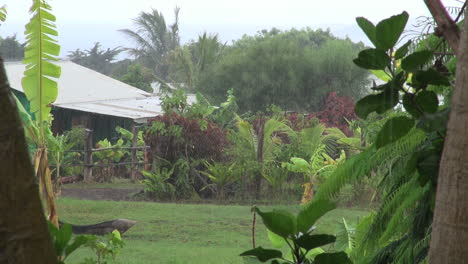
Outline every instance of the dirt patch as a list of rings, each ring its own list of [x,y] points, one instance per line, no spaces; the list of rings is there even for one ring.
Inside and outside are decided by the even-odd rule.
[[[125,189],[103,188],[66,188],[66,187],[62,189],[61,197],[67,197],[80,199],[91,200],[101,200],[124,201],[128,201],[133,200],[133,196],[138,193],[142,191],[142,189]]]

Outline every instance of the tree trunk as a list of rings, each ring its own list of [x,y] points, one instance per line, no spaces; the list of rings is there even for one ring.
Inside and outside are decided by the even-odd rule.
[[[429,255],[430,264],[461,263],[468,263],[468,24],[465,20],[457,54],[458,58],[456,74],[456,83],[452,101],[452,107],[448,124],[444,147],[441,160],[437,189],[435,209],[433,222]],[[465,12],[465,18],[468,16],[468,12]]]
[[[57,263],[39,195],[38,187],[29,155],[27,149],[23,130],[15,102],[12,96],[4,67],[3,61],[0,57],[0,167],[2,171],[0,177],[0,263],[28,264],[33,263]]]
[[[262,172],[263,162],[263,158],[264,152],[263,154],[264,144],[264,133],[265,121],[262,115],[259,119],[259,125],[257,133],[258,140],[257,149],[257,161],[260,166],[259,171],[257,173],[255,180],[255,199],[258,200],[260,199],[261,189],[261,185],[263,177]]]

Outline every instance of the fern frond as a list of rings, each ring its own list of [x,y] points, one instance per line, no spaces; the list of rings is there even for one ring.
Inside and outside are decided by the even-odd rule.
[[[421,187],[412,189],[411,193],[407,194],[405,199],[401,203],[401,204],[398,208],[394,213],[388,222],[387,228],[380,239],[381,241],[385,241],[389,239],[403,229],[407,229],[404,231],[406,231],[411,227],[406,227],[403,225],[398,226],[400,222],[406,218],[405,213],[419,201],[425,194],[429,190],[430,186],[428,183],[425,187],[421,188]]]
[[[383,147],[378,149],[378,150],[372,157],[369,161],[374,167],[382,164],[390,159],[403,156],[403,155],[407,155],[413,152],[427,137],[425,133],[421,130],[417,129],[413,129],[406,135],[397,141],[391,144],[389,144]]]
[[[23,89],[26,96],[30,102],[30,111],[35,114],[35,118],[40,124],[50,119],[51,104],[56,100],[58,93],[57,83],[54,79],[59,78],[61,74],[61,68],[57,65],[53,63],[57,58],[60,52],[60,47],[57,42],[56,38],[58,34],[56,30],[55,22],[56,18],[51,12],[51,7],[43,0],[34,0],[30,12],[32,15],[30,22],[26,25],[26,29],[25,33],[26,37],[25,56],[23,63],[27,65],[22,82]]]
[[[372,156],[375,152],[374,148],[370,148],[356,155],[351,157],[335,169],[335,170],[321,186],[320,186],[316,195],[316,199],[325,199],[334,198],[339,192],[342,187],[346,184],[355,181],[364,176],[368,174],[372,168],[368,162]]]

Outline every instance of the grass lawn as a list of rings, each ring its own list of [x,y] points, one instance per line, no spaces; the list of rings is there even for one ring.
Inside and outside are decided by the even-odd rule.
[[[61,219],[74,224],[85,225],[118,218],[136,220],[137,224],[122,236],[126,244],[118,258],[118,263],[126,264],[165,263],[201,263],[205,264],[214,263],[242,263],[242,258],[237,256],[242,252],[252,247],[251,240],[251,225],[252,217],[249,206],[163,203],[139,202],[75,200],[70,198],[63,198],[58,201]],[[367,211],[348,209],[337,209],[324,216],[317,225],[319,232],[334,234],[336,226],[344,216],[349,224],[354,222],[361,216],[365,215]],[[264,226],[258,222],[257,227],[257,246],[270,247]],[[78,263],[86,257],[92,256],[92,252],[88,249],[79,249],[68,259],[68,263]],[[297,206],[283,206],[274,207],[294,210]],[[260,208],[266,209],[272,206],[261,206]]]

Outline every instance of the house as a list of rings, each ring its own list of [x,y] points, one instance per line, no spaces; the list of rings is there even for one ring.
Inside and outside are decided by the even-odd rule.
[[[115,127],[119,126],[129,129],[135,124],[146,123],[147,119],[162,114],[161,97],[136,88],[87,68],[66,60],[61,60],[56,63],[61,67],[62,73],[58,81],[58,98],[53,104],[52,112],[54,116],[52,127],[53,133],[61,133],[75,126],[79,125],[94,130],[94,141],[105,138],[112,138],[116,136]],[[28,110],[29,104],[22,90],[21,80],[24,75],[25,65],[20,62],[6,62],[5,66],[10,83],[14,93]]]

